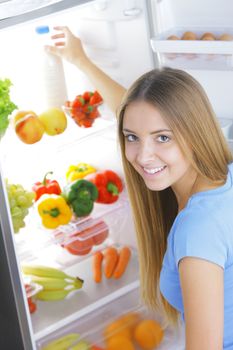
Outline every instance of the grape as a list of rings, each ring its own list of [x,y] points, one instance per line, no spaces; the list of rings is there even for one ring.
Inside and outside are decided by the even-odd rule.
[[[35,197],[35,193],[33,192],[27,191],[22,185],[18,184],[10,184],[6,179],[6,185],[10,209],[11,216],[14,230],[15,234],[19,232],[21,228],[25,227],[25,225],[24,218],[28,215],[29,211],[28,209],[33,205]]]

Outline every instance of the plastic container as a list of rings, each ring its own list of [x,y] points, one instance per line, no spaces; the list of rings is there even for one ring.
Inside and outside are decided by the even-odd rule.
[[[33,314],[37,309],[36,298],[36,294],[43,289],[43,287],[31,281],[29,278],[25,277],[24,280],[24,285],[26,292],[27,299],[30,313]]]
[[[72,255],[85,256],[94,251],[101,248],[101,245],[118,242],[119,238],[117,232],[121,232],[121,227],[125,224],[124,215],[129,209],[129,203],[123,199],[120,199],[112,205],[106,205],[96,204],[94,212],[89,216],[78,220],[74,219],[70,224],[64,225],[53,231],[54,241]],[[114,232],[114,238],[112,233],[112,232]]]
[[[161,328],[163,332],[163,336],[161,341],[157,346],[144,348],[160,350],[184,350],[184,335],[182,327],[176,331],[164,326],[161,317],[155,312],[151,312],[144,306],[140,304],[140,298],[139,289],[137,288],[122,295],[94,312],[82,317],[60,330],[52,333],[37,343],[39,350],[46,350],[46,346],[59,339],[62,341],[69,339],[69,335],[73,334],[73,337],[70,337],[70,344],[63,349],[71,349],[83,345],[83,348],[92,350],[95,349],[106,350],[109,343],[115,338],[119,343],[117,349],[127,350],[125,349],[139,350],[143,349],[136,340],[135,331],[143,322],[145,327],[149,332],[141,340],[145,342],[151,339],[153,344],[154,336],[159,334]],[[131,347],[127,347],[128,342],[122,344],[122,339],[126,338],[130,339]],[[148,321],[153,327],[148,329],[145,325],[144,321]],[[78,339],[75,340],[75,334]]]
[[[50,31],[48,26],[40,26],[35,29],[37,34],[38,44],[38,53],[40,57],[39,77],[40,99],[41,112],[46,109],[53,107],[63,108],[62,107],[67,99],[67,93],[64,69],[62,61],[59,57],[52,54],[46,52],[43,45],[50,44]]]
[[[153,50],[158,56],[159,64],[162,66],[169,66],[175,68],[189,69],[222,70],[233,70],[233,48],[232,44],[233,36],[233,28],[220,28],[222,29],[211,27],[176,27],[168,30],[151,39],[151,45]],[[188,32],[192,32],[194,39],[192,40],[182,39],[183,35]],[[212,37],[212,40],[200,40],[205,33],[210,33]],[[224,40],[223,34],[227,34]]]

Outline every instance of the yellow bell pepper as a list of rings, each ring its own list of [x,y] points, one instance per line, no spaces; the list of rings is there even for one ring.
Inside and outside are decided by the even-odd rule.
[[[76,165],[71,165],[68,169],[66,174],[66,178],[69,183],[73,182],[74,181],[85,177],[87,175],[96,172],[96,169],[92,166],[86,163],[80,163]]]
[[[72,211],[71,209],[62,196],[56,195],[49,195],[43,194],[45,195],[42,195],[38,202],[38,206],[37,209],[42,221],[43,226],[46,228],[50,229],[54,229],[61,225],[63,225],[68,224],[71,219],[72,215]]]

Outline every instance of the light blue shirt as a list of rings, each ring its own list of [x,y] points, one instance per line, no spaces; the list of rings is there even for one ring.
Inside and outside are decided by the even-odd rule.
[[[224,339],[223,350],[233,350],[233,164],[230,164],[226,183],[222,186],[215,189],[197,193],[190,198],[186,206],[178,215],[175,220],[168,236],[167,246],[167,250],[164,257],[160,278],[160,290],[163,295],[171,305],[179,311],[184,319],[184,309],[179,278],[178,263],[184,257],[195,257],[207,260],[220,266],[224,269]]]

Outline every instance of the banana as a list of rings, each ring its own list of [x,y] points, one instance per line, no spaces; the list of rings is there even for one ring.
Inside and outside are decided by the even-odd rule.
[[[90,343],[89,345],[86,341],[82,340],[79,342],[77,343],[79,344],[70,347],[70,350],[90,350],[91,348]]]
[[[67,290],[63,289],[53,290],[43,290],[36,294],[36,298],[39,300],[44,301],[53,301],[62,300],[66,298],[66,297],[70,292],[75,290],[79,288],[75,287],[74,287],[72,288]]]
[[[32,275],[31,278],[32,281],[40,285],[45,289],[48,290],[60,289],[64,289],[66,287],[71,285],[72,286],[75,282],[71,281],[73,282],[68,281],[65,279],[58,278],[42,277]]]
[[[71,333],[64,336],[49,343],[49,344],[42,348],[42,350],[66,350],[70,348],[70,346],[80,338],[80,335],[76,333]]]
[[[59,278],[63,279],[66,278],[75,281],[76,279],[75,277],[68,275],[64,272],[61,270],[51,267],[49,267],[41,265],[23,265],[22,268],[23,273],[26,275],[33,275],[43,277]]]

